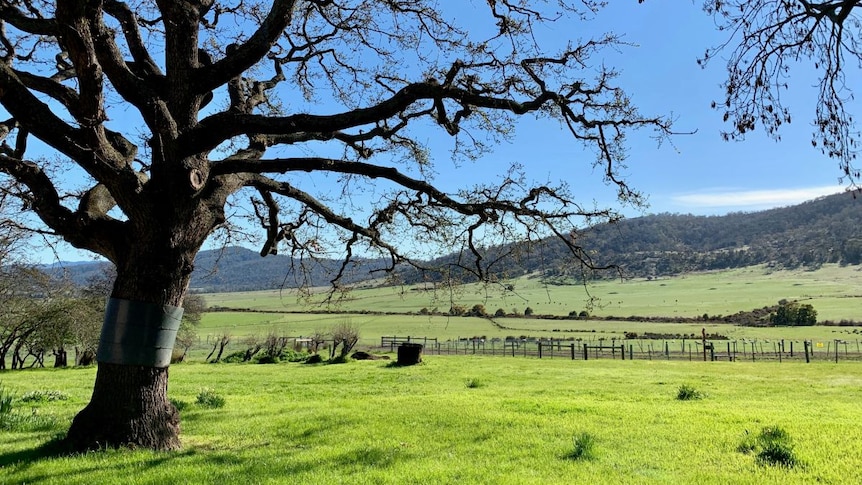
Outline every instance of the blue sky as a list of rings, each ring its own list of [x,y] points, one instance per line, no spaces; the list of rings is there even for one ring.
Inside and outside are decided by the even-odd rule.
[[[648,195],[649,207],[644,211],[624,210],[628,216],[664,212],[712,215],[738,211],[751,211],[790,205],[845,190],[839,183],[840,172],[836,162],[827,158],[811,145],[810,138],[817,91],[815,72],[810,63],[797,66],[791,73],[791,86],[782,99],[793,111],[794,123],[784,126],[779,143],[768,137],[761,128],[750,133],[743,142],[725,142],[719,134],[724,127],[720,113],[710,108],[712,100],[720,101],[725,65],[717,58],[704,70],[695,61],[706,49],[727,39],[700,7],[700,2],[666,2],[652,0],[636,6],[631,2],[612,2],[588,27],[597,31],[612,30],[638,46],[624,48],[620,53],[608,52],[600,59],[622,71],[618,82],[631,96],[643,114],[673,115],[677,132],[695,132],[674,137],[671,144],[660,147],[644,133],[630,138],[627,177],[633,186]],[[525,125],[515,142],[492,157],[517,157],[527,163],[536,158],[543,160],[551,176],[573,181],[584,198],[612,204],[613,194],[601,186],[598,175],[586,177],[583,168],[559,169],[571,146],[563,132],[556,134],[540,125]]]
[[[695,61],[708,48],[727,40],[700,7],[700,1],[673,1],[648,0],[644,3],[614,1],[591,22],[570,22],[557,24],[539,35],[558,42],[614,31],[635,46],[600,53],[593,61],[617,68],[621,73],[618,84],[626,90],[644,115],[672,115],[676,131],[693,133],[673,137],[672,142],[658,147],[647,131],[629,137],[629,156],[624,174],[631,185],[648,196],[649,205],[646,209],[624,208],[623,213],[630,217],[661,212],[713,215],[737,211],[751,211],[790,205],[845,189],[837,183],[840,173],[836,162],[825,157],[809,143],[816,96],[816,74],[810,64],[801,64],[792,72],[791,87],[782,98],[792,108],[794,123],[784,127],[780,143],[766,136],[762,129],[754,130],[744,142],[726,142],[721,139],[721,114],[710,108],[711,101],[721,99],[725,66],[718,58],[704,70]],[[452,166],[445,143],[434,152],[439,183],[446,188],[457,189],[462,181],[498,171],[500,167],[517,161],[527,167],[531,179],[568,182],[579,201],[615,206],[614,191],[603,184],[601,173],[592,173],[592,154],[582,152],[558,123],[545,120],[523,120],[512,143],[503,145],[477,162]],[[66,260],[91,259],[88,254],[60,246],[60,258]]]

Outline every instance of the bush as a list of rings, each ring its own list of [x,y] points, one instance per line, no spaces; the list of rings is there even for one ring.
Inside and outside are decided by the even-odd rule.
[[[187,408],[189,404],[187,402],[179,400],[172,398],[168,399],[172,405],[180,412]]]
[[[280,356],[275,355],[271,355],[267,354],[259,355],[254,358],[254,362],[258,364],[273,364],[281,362]]]
[[[221,396],[211,389],[203,389],[198,395],[196,399],[196,404],[201,407],[208,408],[222,408],[226,403],[225,398]]]
[[[470,316],[474,316],[483,317],[487,316],[487,312],[483,304],[475,304],[471,309],[469,313]]]
[[[246,351],[235,351],[222,358],[220,362],[229,363],[238,363],[245,362]]]
[[[573,460],[591,460],[595,458],[595,447],[596,441],[594,437],[588,433],[583,432],[573,436],[573,448],[571,452],[566,455],[566,458]]]
[[[534,310],[530,307],[529,306],[525,308],[524,313],[525,316],[530,316],[534,314]]]
[[[13,405],[12,407],[13,398],[12,394],[0,385],[0,423],[4,418],[4,416],[8,416],[12,411]]]
[[[13,431],[45,431],[55,428],[58,424],[56,419],[52,416],[38,414],[35,408],[28,414],[16,412],[14,408],[14,395],[0,384],[0,430]]]
[[[482,387],[482,383],[479,379],[475,378],[470,378],[465,381],[466,388],[472,389]]]
[[[494,316],[497,317],[505,317],[506,315],[506,313],[504,309],[500,308],[498,308],[495,313]]]
[[[69,396],[65,393],[59,390],[41,391],[36,390],[25,393],[20,399],[21,401],[30,403],[35,402],[44,402],[64,400],[68,400]]]
[[[677,400],[697,400],[702,398],[703,394],[692,386],[686,384],[682,384],[678,389],[677,396],[676,395]]]
[[[799,460],[795,455],[791,438],[785,430],[777,426],[769,426],[762,429],[760,433],[756,436],[749,435],[746,430],[746,436],[742,443],[738,446],[738,451],[748,454],[753,453],[761,465],[781,466],[791,468],[799,464]]]

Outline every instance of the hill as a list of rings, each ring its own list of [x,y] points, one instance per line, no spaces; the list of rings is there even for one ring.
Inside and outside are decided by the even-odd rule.
[[[862,263],[862,202],[852,193],[840,193],[788,207],[748,213],[733,213],[721,216],[701,216],[677,214],[660,214],[622,220],[614,224],[602,224],[587,229],[578,235],[578,242],[592,258],[595,266],[617,265],[626,277],[655,277],[699,271],[736,268],[764,264],[781,269],[809,268],[814,269],[825,263],[856,265]],[[499,261],[492,257],[485,259],[494,263],[494,272],[504,278],[533,273],[564,280],[582,277],[582,268],[574,263],[566,247],[556,239],[549,239],[530,246],[509,246],[491,249],[498,254],[512,254]],[[473,261],[464,255],[450,255],[432,262],[437,267],[455,267],[454,261],[470,267]],[[405,282],[413,283],[428,279],[429,275],[406,270],[402,275]],[[619,272],[592,273],[593,277],[619,277]]]
[[[303,285],[316,286],[328,285],[342,262],[330,259],[302,260],[281,255],[273,255],[262,258],[258,253],[246,248],[233,246],[217,250],[202,250],[197,256],[190,286],[193,292],[226,292],[299,287]],[[96,261],[90,262],[58,263],[42,268],[55,276],[65,276],[79,285],[85,285],[93,278],[103,273],[109,263]],[[354,259],[347,267],[342,282],[348,284],[371,279],[375,276],[373,271],[384,267],[385,262],[381,260],[365,259]]]
[[[783,269],[808,268],[814,269],[825,263],[856,265],[862,263],[862,202],[849,193],[839,193],[793,206],[750,213],[734,213],[722,216],[700,216],[676,214],[656,214],[591,227],[579,235],[579,241],[598,266],[616,264],[627,277],[655,277],[699,271],[735,268],[764,264]],[[196,260],[191,286],[197,292],[222,292],[327,285],[341,262],[336,260],[300,260],[281,255],[261,258],[257,252],[241,247],[228,247],[221,250],[200,252]],[[527,274],[541,274],[547,279],[581,277],[581,268],[574,264],[565,247],[554,238],[530,246],[511,246],[489,249],[493,253],[508,255],[499,260],[490,256],[486,261],[494,261],[494,273],[502,279]],[[384,268],[384,260],[354,259],[341,282],[350,284],[381,276],[373,270]],[[57,275],[64,272],[73,280],[83,284],[107,263],[92,262],[54,265],[49,270]],[[428,267],[453,268],[456,261],[470,263],[463,255],[451,254],[428,263]],[[402,269],[399,278],[406,283],[416,283],[436,276],[411,269]],[[596,274],[600,278],[611,274]]]

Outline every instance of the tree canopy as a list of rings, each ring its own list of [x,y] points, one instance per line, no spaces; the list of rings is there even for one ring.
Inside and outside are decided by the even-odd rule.
[[[614,71],[593,61],[590,56],[622,43],[612,34],[567,43],[551,51],[537,42],[534,32],[539,25],[565,18],[585,19],[600,7],[599,2],[489,2],[465,23],[430,1],[335,1],[217,2],[205,0],[173,2],[4,2],[0,11],[6,30],[0,40],[2,104],[11,117],[3,125],[6,138],[0,158],[0,170],[10,176],[8,190],[25,200],[46,227],[76,247],[96,252],[123,268],[136,253],[124,249],[158,231],[170,232],[186,254],[218,229],[236,228],[234,203],[251,198],[248,215],[263,231],[262,255],[284,250],[311,255],[333,246],[324,244],[322,226],[337,227],[337,241],[348,255],[357,247],[380,249],[396,264],[408,259],[399,242],[407,234],[419,241],[451,241],[478,254],[484,235],[497,239],[556,234],[565,238],[585,218],[613,219],[612,209],[581,206],[559,183],[532,184],[521,167],[500,167],[499,173],[462,186],[460,191],[444,190],[432,183],[436,159],[418,130],[436,126],[440,135],[451,138],[452,155],[469,160],[510,134],[517,118],[527,114],[553,117],[579,141],[595,152],[597,164],[624,201],[639,202],[638,195],[618,175],[626,129],[647,125],[666,135],[670,122],[660,117],[640,116],[621,87],[614,85]],[[297,173],[333,173],[332,185],[321,191],[301,183]],[[71,163],[86,172],[84,186],[63,183]],[[368,199],[359,196],[368,181],[375,185],[373,207],[357,206]],[[34,138],[56,153],[48,157],[28,141]],[[225,231],[225,238],[242,237],[239,231]]]
[[[699,62],[708,62],[720,54],[726,56],[728,76],[724,84],[725,92],[724,100],[713,105],[732,126],[724,135],[728,139],[740,139],[760,123],[772,137],[780,138],[780,127],[793,119],[790,108],[782,99],[782,93],[790,87],[792,70],[813,70],[818,76],[817,104],[813,119],[812,144],[828,156],[838,161],[841,175],[855,188],[861,174],[855,162],[859,149],[859,132],[849,107],[854,96],[854,70],[862,61],[862,10],[859,2],[847,0],[815,1],[797,0],[708,0],[703,3],[706,12],[714,16],[719,29],[728,33],[727,42],[708,50]]]

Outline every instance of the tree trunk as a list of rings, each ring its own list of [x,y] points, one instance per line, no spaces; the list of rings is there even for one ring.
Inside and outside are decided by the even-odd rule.
[[[55,358],[54,363],[54,367],[57,368],[63,367],[67,367],[67,352],[62,346],[54,350],[54,356]]]
[[[66,439],[68,444],[79,450],[107,447],[132,446],[161,450],[174,450],[180,447],[179,433],[180,425],[179,413],[167,399],[168,368],[99,363],[93,395],[89,404],[75,417]]]
[[[179,434],[180,424],[179,413],[167,398],[168,368],[182,311],[180,307],[189,281],[194,253],[155,249],[151,246],[142,250],[143,254],[133,255],[117,265],[117,278],[107,309],[97,354],[98,368],[91,401],[74,419],[66,437],[66,443],[76,450],[84,450],[127,446],[161,450],[177,450],[180,446]]]

